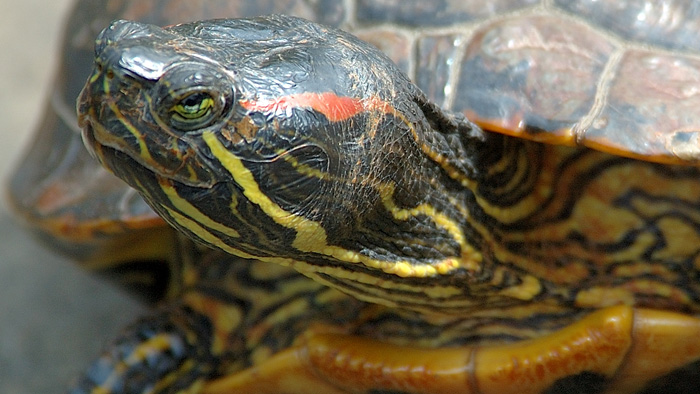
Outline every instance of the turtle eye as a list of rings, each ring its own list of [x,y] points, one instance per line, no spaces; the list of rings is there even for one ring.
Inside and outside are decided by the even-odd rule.
[[[161,127],[177,132],[189,133],[208,128],[218,123],[225,122],[232,109],[235,95],[233,83],[219,68],[207,63],[183,62],[172,66],[155,82],[148,95],[150,104],[149,109],[154,119]]]
[[[172,104],[168,110],[169,118],[172,125],[179,129],[187,131],[203,128],[208,126],[215,122],[217,118],[222,112],[224,105],[222,98],[203,91],[187,92],[180,97],[173,100]]]
[[[205,117],[211,113],[215,105],[214,99],[209,95],[205,93],[197,92],[188,95],[176,103],[171,109],[172,116],[180,122],[184,122],[197,121]]]

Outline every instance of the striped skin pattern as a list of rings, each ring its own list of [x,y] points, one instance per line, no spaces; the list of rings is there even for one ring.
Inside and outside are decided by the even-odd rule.
[[[534,316],[528,310],[520,313],[528,318],[503,320],[503,316],[484,316],[479,319],[430,319],[363,302],[312,280],[287,267],[237,258],[221,252],[196,247],[186,239],[180,239],[179,260],[185,280],[177,290],[182,295],[176,303],[169,304],[129,327],[110,345],[105,353],[77,382],[72,392],[136,392],[145,388],[160,392],[176,392],[183,389],[195,391],[202,389],[208,379],[225,376],[261,364],[288,348],[306,336],[341,333],[382,340],[400,346],[419,346],[426,348],[472,344],[504,343],[541,335],[541,331],[561,327],[575,315],[563,312],[559,317],[547,316],[545,327],[538,330],[532,327],[534,320],[545,320],[544,316]],[[218,385],[235,392],[225,378]]]
[[[560,331],[589,311],[618,304],[698,313],[698,251],[700,187],[697,168],[641,162],[581,148],[550,146],[485,132],[461,117],[445,113],[429,102],[385,57],[350,36],[293,18],[273,17],[264,19],[202,23],[165,29],[125,22],[114,23],[98,40],[98,66],[83,92],[79,107],[85,140],[102,163],[140,192],[165,220],[191,238],[239,258],[291,267],[315,281],[369,304],[357,304],[358,311],[388,308],[389,323],[399,327],[389,341],[398,347],[410,342],[410,326],[420,322],[439,327],[434,338],[418,341],[428,346],[479,344],[544,336],[532,346],[549,352],[548,339],[569,350],[580,333],[592,330],[601,315],[600,331],[621,347],[589,349],[611,359],[587,368],[544,373],[528,388],[535,393],[579,376],[591,382],[625,373],[619,361],[636,348],[622,345],[659,334],[644,325],[658,318],[652,310],[614,307]],[[380,328],[350,319],[356,325],[344,331],[370,339],[385,339]],[[295,43],[284,48],[265,47],[270,29]],[[318,335],[302,344],[305,363],[313,363]],[[478,367],[469,375],[483,391],[489,369]],[[531,354],[516,345],[495,356]],[[686,349],[688,363],[700,358],[700,349]],[[685,315],[671,315],[668,320],[686,325]],[[333,367],[320,362],[322,372],[334,377]],[[221,45],[226,38],[241,36],[236,45]],[[397,392],[431,392],[427,386]],[[222,330],[226,340],[239,323]],[[694,334],[700,322],[687,318]],[[260,347],[274,352],[290,345]],[[517,377],[502,380],[515,387]],[[478,331],[459,330],[481,324]],[[242,61],[235,51],[251,55]],[[341,348],[339,336],[329,341]],[[204,46],[208,56],[196,54]]]

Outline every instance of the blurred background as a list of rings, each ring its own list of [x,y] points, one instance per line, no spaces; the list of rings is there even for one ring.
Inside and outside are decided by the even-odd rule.
[[[68,382],[98,354],[104,342],[144,310],[139,304],[120,291],[81,271],[69,261],[54,255],[41,247],[10,217],[5,196],[5,185],[8,175],[27,144],[37,123],[60,55],[57,51],[64,21],[74,0],[27,0],[6,2],[0,15],[0,195],[0,328],[0,393],[63,393]]]

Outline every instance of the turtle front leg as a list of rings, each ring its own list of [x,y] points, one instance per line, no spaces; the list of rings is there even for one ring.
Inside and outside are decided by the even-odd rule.
[[[187,305],[176,305],[160,310],[156,313],[140,320],[126,329],[76,381],[69,393],[150,393],[173,392],[196,393],[202,385],[203,381],[214,372],[218,361],[209,351],[209,343],[211,339],[211,327],[209,319],[193,310]]]

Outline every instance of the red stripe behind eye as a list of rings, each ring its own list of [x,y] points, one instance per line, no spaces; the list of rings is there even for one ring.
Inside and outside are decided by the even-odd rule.
[[[298,107],[309,108],[321,113],[328,119],[333,122],[347,119],[354,116],[363,111],[372,110],[386,113],[390,113],[394,112],[394,108],[389,104],[375,97],[367,99],[360,99],[336,95],[335,93],[329,92],[322,93],[303,93],[284,96],[273,100],[251,101],[240,101],[241,104],[245,109],[266,112],[279,112]]]

